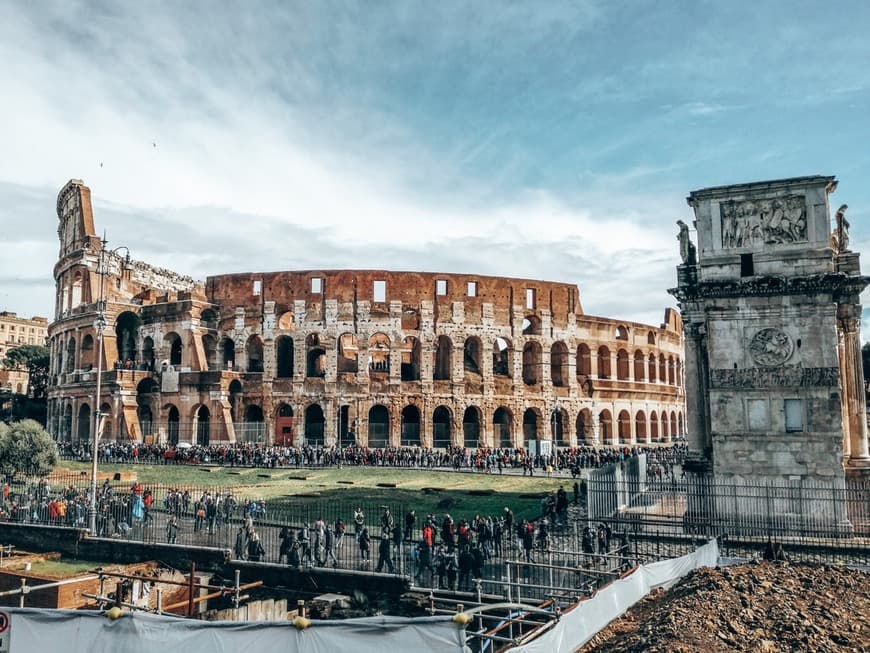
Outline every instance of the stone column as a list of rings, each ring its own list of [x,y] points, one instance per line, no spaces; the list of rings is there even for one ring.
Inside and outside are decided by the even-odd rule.
[[[705,341],[706,334],[704,325],[700,323],[686,323],[685,328],[686,337],[685,341],[687,397],[687,437],[690,457],[709,460],[712,455],[712,444],[707,413],[708,395],[706,350]]]
[[[840,313],[849,312],[838,320],[843,344],[841,362],[841,375],[843,415],[843,422],[849,456],[846,464],[850,467],[870,467],[870,452],[868,452],[868,436],[867,431],[863,372],[858,318],[853,314],[857,307],[853,305],[846,306],[840,305]]]

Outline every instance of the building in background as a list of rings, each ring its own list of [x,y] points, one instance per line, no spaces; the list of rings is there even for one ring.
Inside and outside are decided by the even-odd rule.
[[[668,309],[659,327],[584,315],[576,285],[475,275],[354,270],[320,270],[235,274],[210,277],[203,283],[107,250],[95,232],[89,189],[74,179],[58,195],[60,254],[54,272],[57,288],[55,321],[50,325],[51,373],[48,428],[58,439],[88,441],[94,428],[96,365],[103,369],[99,409],[105,416],[102,439],[212,444],[244,441],[289,444],[445,447],[449,445],[537,448],[583,444],[621,445],[673,440],[685,431],[682,323],[678,312]],[[94,327],[101,307],[106,319],[102,361],[98,362],[99,336]]]
[[[16,394],[23,395],[29,394],[29,383],[28,372],[24,370],[6,369],[2,363],[10,350],[25,345],[33,345],[46,346],[48,339],[48,320],[44,317],[36,317],[28,318],[18,317],[15,312],[1,311],[0,316],[0,389]]]

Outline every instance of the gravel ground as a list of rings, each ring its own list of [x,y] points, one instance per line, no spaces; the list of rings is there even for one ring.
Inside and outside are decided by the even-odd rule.
[[[657,590],[603,630],[580,652],[633,652],[712,653],[722,651],[778,652],[785,651],[841,652],[870,651],[870,574],[841,567],[759,562],[732,567],[699,569],[669,590]]]

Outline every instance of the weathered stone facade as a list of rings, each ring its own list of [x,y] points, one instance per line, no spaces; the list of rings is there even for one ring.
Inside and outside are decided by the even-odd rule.
[[[58,203],[62,255],[55,268],[58,295],[57,318],[50,328],[53,385],[50,392],[49,428],[60,439],[88,439],[93,425],[97,336],[94,327],[101,279],[108,327],[105,332],[100,410],[107,415],[102,438],[211,442],[256,441],[292,443],[447,446],[526,446],[529,441],[548,441],[563,447],[581,442],[604,444],[669,441],[684,432],[682,325],[678,312],[669,309],[660,328],[583,315],[576,285],[472,275],[355,270],[318,270],[210,276],[203,284],[105,251],[94,230],[88,188],[73,180],[61,191]],[[108,262],[105,277],[97,273],[101,253]]]
[[[715,477],[739,482],[772,480],[843,479],[845,470],[866,467],[869,463],[858,323],[861,313],[858,296],[870,279],[860,274],[858,254],[848,249],[848,223],[842,206],[832,232],[828,196],[837,186],[833,177],[817,176],[703,189],[690,194],[688,201],[695,211],[698,239],[697,260],[686,258],[678,270],[678,287],[671,291],[679,300],[686,331],[686,369],[689,445],[696,469],[712,468]]]

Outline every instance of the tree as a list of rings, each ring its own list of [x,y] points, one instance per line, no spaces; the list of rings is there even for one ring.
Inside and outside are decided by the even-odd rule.
[[[3,363],[6,368],[16,370],[27,370],[29,377],[28,381],[29,395],[35,399],[41,399],[46,397],[49,373],[50,351],[47,347],[39,345],[22,345],[8,351]]]
[[[48,475],[57,462],[57,452],[55,442],[49,433],[37,422],[33,420],[24,420],[14,423],[5,428],[0,427],[0,473],[7,475],[12,475],[18,471],[40,476]]]

